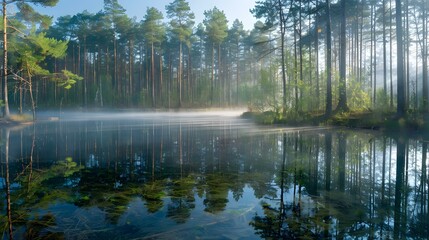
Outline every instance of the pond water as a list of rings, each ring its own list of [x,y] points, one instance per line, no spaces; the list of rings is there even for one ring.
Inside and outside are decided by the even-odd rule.
[[[427,141],[385,136],[378,132],[354,131],[344,129],[260,127],[240,118],[237,112],[200,112],[196,113],[157,113],[63,114],[57,117],[47,113],[40,116],[42,120],[33,125],[1,129],[1,176],[0,226],[3,239],[44,238],[59,239],[295,239],[405,238],[424,239],[429,238],[429,214]]]

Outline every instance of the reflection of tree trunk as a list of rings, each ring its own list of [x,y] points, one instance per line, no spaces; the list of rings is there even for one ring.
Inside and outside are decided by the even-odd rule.
[[[279,227],[277,227],[278,232],[277,234],[279,235],[276,236],[281,236],[281,231],[284,219],[285,213],[284,215],[285,210],[284,199],[284,182],[285,174],[286,154],[286,133],[283,133],[283,155],[281,173],[280,192],[280,200],[279,219]]]
[[[317,196],[318,195],[317,191],[318,191],[318,170],[319,164],[318,166],[319,158],[319,146],[320,148],[319,141],[319,137],[315,137],[315,150],[314,154],[310,153],[316,157],[314,158],[309,158],[309,183],[308,192],[309,194]]]
[[[401,217],[401,203],[404,181],[405,156],[406,145],[403,139],[398,139],[397,142],[397,155],[396,172],[395,193],[395,197],[394,220],[394,238],[397,239],[400,237]]]
[[[386,160],[386,138],[384,138],[383,141],[383,151],[382,168],[382,178],[381,195],[381,202],[382,206],[384,205],[385,197],[385,178]]]
[[[152,130],[152,155],[151,153],[152,157],[152,181],[154,181],[155,169],[155,126],[153,123]]]
[[[30,186],[32,178],[32,172],[33,168],[32,167],[33,163],[33,159],[35,144],[35,126],[33,126],[33,132],[32,143],[30,155],[30,161],[28,165],[29,172],[28,177],[28,193],[30,190]]]
[[[343,192],[345,191],[345,171],[346,153],[347,141],[346,137],[344,133],[340,133],[338,136],[338,142],[339,146],[338,150],[339,164],[339,174],[338,178],[339,184],[339,190]]]
[[[427,180],[427,174],[426,170],[427,166],[426,162],[427,156],[427,142],[423,142],[422,145],[422,169],[421,182],[422,186],[421,187],[422,191],[421,196],[421,212],[422,214],[426,212],[427,211],[426,198],[426,188],[425,184]]]
[[[330,191],[331,185],[330,187],[331,181],[331,167],[332,149],[332,137],[331,133],[326,133],[325,138],[325,187],[326,191]]]
[[[8,227],[9,233],[9,239],[13,239],[13,233],[11,207],[10,187],[9,165],[9,155],[8,157],[9,151],[9,143],[10,133],[10,129],[6,129],[6,135],[5,140],[6,138],[5,147],[5,152],[6,172],[6,180],[5,178],[6,184],[7,211],[7,215],[9,228]]]
[[[181,179],[183,175],[183,163],[182,146],[182,127],[180,123],[179,130],[179,155],[180,167]]]

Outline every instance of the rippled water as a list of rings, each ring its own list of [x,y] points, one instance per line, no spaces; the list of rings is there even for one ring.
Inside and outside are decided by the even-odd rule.
[[[33,125],[1,130],[1,192],[4,200],[0,202],[1,215],[0,224],[4,240],[10,237],[8,226],[11,221],[13,238],[120,239],[283,239],[304,238],[317,239],[350,238],[427,238],[429,222],[428,182],[426,156],[427,144],[425,140],[391,138],[376,132],[354,131],[339,129],[306,127],[300,128],[262,127],[240,118],[238,112],[200,112],[152,113],[113,112],[109,113],[41,113],[39,122]]]

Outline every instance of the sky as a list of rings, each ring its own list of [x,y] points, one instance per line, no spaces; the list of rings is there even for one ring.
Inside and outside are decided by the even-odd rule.
[[[243,22],[245,29],[251,30],[256,20],[252,15],[249,10],[254,8],[256,0],[186,0],[189,2],[191,9],[194,13],[196,18],[195,20],[196,24],[203,22],[204,16],[204,11],[211,9],[215,6],[224,11],[230,26],[235,19],[238,19]],[[37,7],[36,9],[41,13],[46,14],[55,18],[60,16],[71,15],[82,12],[85,10],[92,13],[96,13],[103,9],[103,0],[60,0],[58,4],[54,7]],[[126,9],[127,14],[131,17],[136,17],[139,22],[142,19],[146,12],[147,7],[155,7],[164,13],[164,17],[166,17],[165,10],[165,6],[174,0],[118,0],[121,5]]]

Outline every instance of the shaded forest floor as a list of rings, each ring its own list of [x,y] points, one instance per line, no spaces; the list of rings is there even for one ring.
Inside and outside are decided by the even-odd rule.
[[[265,125],[276,124],[291,126],[337,126],[357,129],[376,130],[391,134],[421,135],[429,133],[429,114],[413,113],[409,113],[403,117],[399,117],[393,112],[346,112],[336,113],[328,117],[321,113],[305,113],[291,114],[284,116],[274,112],[269,111],[261,113],[253,112],[247,112],[243,113],[242,117],[254,120],[256,123]]]

